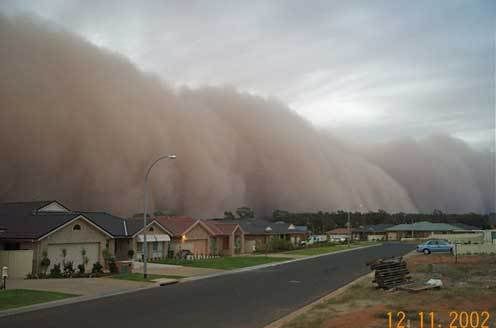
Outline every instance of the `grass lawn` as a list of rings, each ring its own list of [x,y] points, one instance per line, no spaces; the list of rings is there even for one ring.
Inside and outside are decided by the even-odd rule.
[[[112,275],[111,278],[117,279],[134,281],[143,282],[152,282],[152,280],[163,278],[176,279],[180,279],[184,278],[183,276],[171,275],[166,275],[148,274],[147,278],[145,279],[142,273],[122,273],[120,274]]]
[[[346,244],[344,245],[339,244],[337,245],[332,245],[316,247],[312,247],[301,249],[291,251],[283,252],[283,254],[292,255],[304,255],[308,256],[324,254],[346,249],[359,247],[369,245],[378,244],[374,242],[360,242],[358,243],[352,243],[349,248]]]
[[[289,260],[292,258],[278,258],[262,256],[237,256],[231,257],[227,256],[225,257],[221,257],[210,259],[188,260],[165,259],[155,262],[156,263],[189,266],[194,267],[209,268],[213,269],[230,270],[240,268],[281,261]]]
[[[35,304],[64,299],[66,298],[78,296],[78,295],[60,293],[56,292],[44,291],[21,289],[14,289],[10,290],[0,290],[0,310],[4,310],[13,308]]]

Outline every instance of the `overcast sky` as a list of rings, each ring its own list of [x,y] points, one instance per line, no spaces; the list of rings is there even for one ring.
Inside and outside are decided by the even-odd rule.
[[[318,126],[330,128],[336,135],[378,141],[405,136],[419,137],[434,133],[448,133],[462,138],[478,148],[495,149],[495,39],[496,1],[489,1],[260,1],[42,1],[2,0],[0,4],[0,11],[7,14],[32,13],[55,22],[101,46],[123,54],[145,71],[152,72],[174,85],[231,85],[241,90],[260,95],[277,97],[303,116]]]

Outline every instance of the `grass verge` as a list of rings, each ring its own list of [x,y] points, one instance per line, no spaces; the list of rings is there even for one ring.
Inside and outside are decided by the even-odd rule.
[[[78,295],[69,294],[47,291],[32,290],[22,289],[12,289],[10,290],[0,291],[0,311],[3,310],[25,306],[52,301],[60,300],[66,298],[78,296]]]
[[[374,245],[379,243],[373,242],[361,242],[357,243],[352,243],[349,247],[345,244],[330,245],[324,246],[312,247],[283,252],[283,254],[292,255],[301,255],[310,256],[323,254],[330,253],[342,250],[350,249],[370,245]]]
[[[225,270],[231,270],[240,268],[253,266],[275,262],[278,262],[287,260],[291,260],[291,258],[281,257],[279,258],[263,256],[235,256],[231,257],[225,256],[227,257],[221,257],[209,259],[190,260],[186,260],[166,259],[154,262],[155,263],[178,265],[194,267],[207,268]]]
[[[162,278],[175,279],[180,279],[184,278],[183,276],[173,275],[166,275],[148,274],[146,279],[142,273],[122,273],[120,274],[112,275],[111,278],[116,279],[133,281],[142,282],[153,282],[153,280]]]

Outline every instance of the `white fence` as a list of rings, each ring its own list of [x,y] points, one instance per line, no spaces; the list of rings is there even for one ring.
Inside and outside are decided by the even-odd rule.
[[[9,267],[8,268],[9,278],[25,278],[27,274],[32,273],[33,261],[33,250],[0,250],[0,269],[5,266]]]
[[[455,248],[456,252],[459,255],[476,254],[495,254],[496,256],[496,243],[483,243],[481,244],[457,244]]]

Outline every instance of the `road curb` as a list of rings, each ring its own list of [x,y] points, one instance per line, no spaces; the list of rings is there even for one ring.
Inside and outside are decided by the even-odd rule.
[[[309,310],[315,306],[325,302],[328,300],[338,296],[342,294],[351,287],[355,285],[360,283],[368,278],[372,278],[374,275],[374,271],[372,271],[348,283],[341,287],[318,299],[277,320],[265,326],[264,328],[281,328],[284,324],[288,323]],[[416,251],[411,251],[403,256],[404,260],[416,255]]]
[[[281,318],[265,326],[264,328],[279,328],[303,314],[315,306],[325,302],[330,299],[338,296],[342,294],[351,287],[369,278],[373,277],[373,272],[370,272],[352,281],[337,289],[315,301],[308,304],[293,312],[288,315]]]
[[[376,244],[372,245],[369,245],[353,248],[338,251],[322,254],[310,256],[302,258],[294,259],[278,262],[269,263],[265,264],[232,270],[227,270],[224,272],[215,273],[207,275],[189,277],[181,279],[180,283],[185,283],[205,279],[213,278],[221,276],[256,270],[264,268],[268,268],[286,264],[291,263],[308,260],[321,257],[347,252],[374,247],[381,246],[384,244]]]

